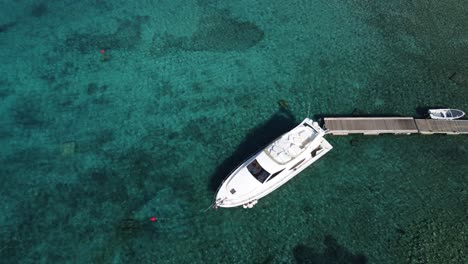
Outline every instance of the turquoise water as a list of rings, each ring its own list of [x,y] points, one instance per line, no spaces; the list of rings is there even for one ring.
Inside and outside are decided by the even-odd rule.
[[[0,21],[0,133],[1,149],[0,258],[2,263],[462,263],[468,256],[468,136],[365,136],[327,137],[334,149],[319,161],[284,186],[263,199],[252,209],[223,209],[206,211],[221,180],[248,155],[302,120],[309,110],[312,117],[348,115],[379,115],[422,116],[423,108],[441,106],[468,110],[468,37],[467,2],[458,0],[440,1],[292,1],[168,1],[23,1],[2,1]]]

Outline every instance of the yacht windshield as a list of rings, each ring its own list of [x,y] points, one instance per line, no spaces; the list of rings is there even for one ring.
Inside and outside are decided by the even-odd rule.
[[[259,181],[262,183],[270,176],[270,172],[269,174],[265,169],[263,169],[257,161],[258,160],[255,160],[247,166],[248,171]]]

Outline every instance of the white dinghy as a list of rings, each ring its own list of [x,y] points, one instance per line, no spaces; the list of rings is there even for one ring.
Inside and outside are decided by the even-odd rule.
[[[430,116],[432,119],[447,120],[451,120],[458,119],[464,116],[466,114],[462,111],[457,109],[431,109],[428,111]]]
[[[215,207],[236,207],[242,205],[246,208],[251,208],[257,203],[259,199],[267,195],[275,190],[297,175],[332,149],[332,146],[324,139],[325,131],[315,122],[307,118],[295,128],[281,136],[247,160],[243,163],[226,178],[220,187],[216,195]]]

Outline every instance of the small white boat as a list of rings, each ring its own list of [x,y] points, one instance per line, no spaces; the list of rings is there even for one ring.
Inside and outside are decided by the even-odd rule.
[[[236,207],[242,205],[246,208],[251,208],[257,203],[259,199],[267,195],[275,190],[297,175],[333,148],[324,138],[325,131],[315,122],[307,118],[292,130],[284,134],[271,143],[264,149],[255,154],[244,162],[227,177],[217,191],[215,203],[215,207]]]
[[[465,114],[463,111],[455,109],[431,109],[428,111],[431,118],[434,119],[447,120],[451,120],[458,119],[464,116]]]

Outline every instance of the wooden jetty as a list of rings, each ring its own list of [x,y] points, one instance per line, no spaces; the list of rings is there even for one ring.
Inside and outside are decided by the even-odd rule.
[[[468,120],[444,120],[422,119],[415,119],[416,126],[418,127],[420,134],[446,134],[453,135],[464,134],[468,134]]]
[[[329,134],[337,135],[360,134],[368,135],[391,134],[447,134],[451,135],[468,134],[468,120],[444,120],[422,119],[415,119],[412,117],[326,117],[324,120],[324,126]]]

